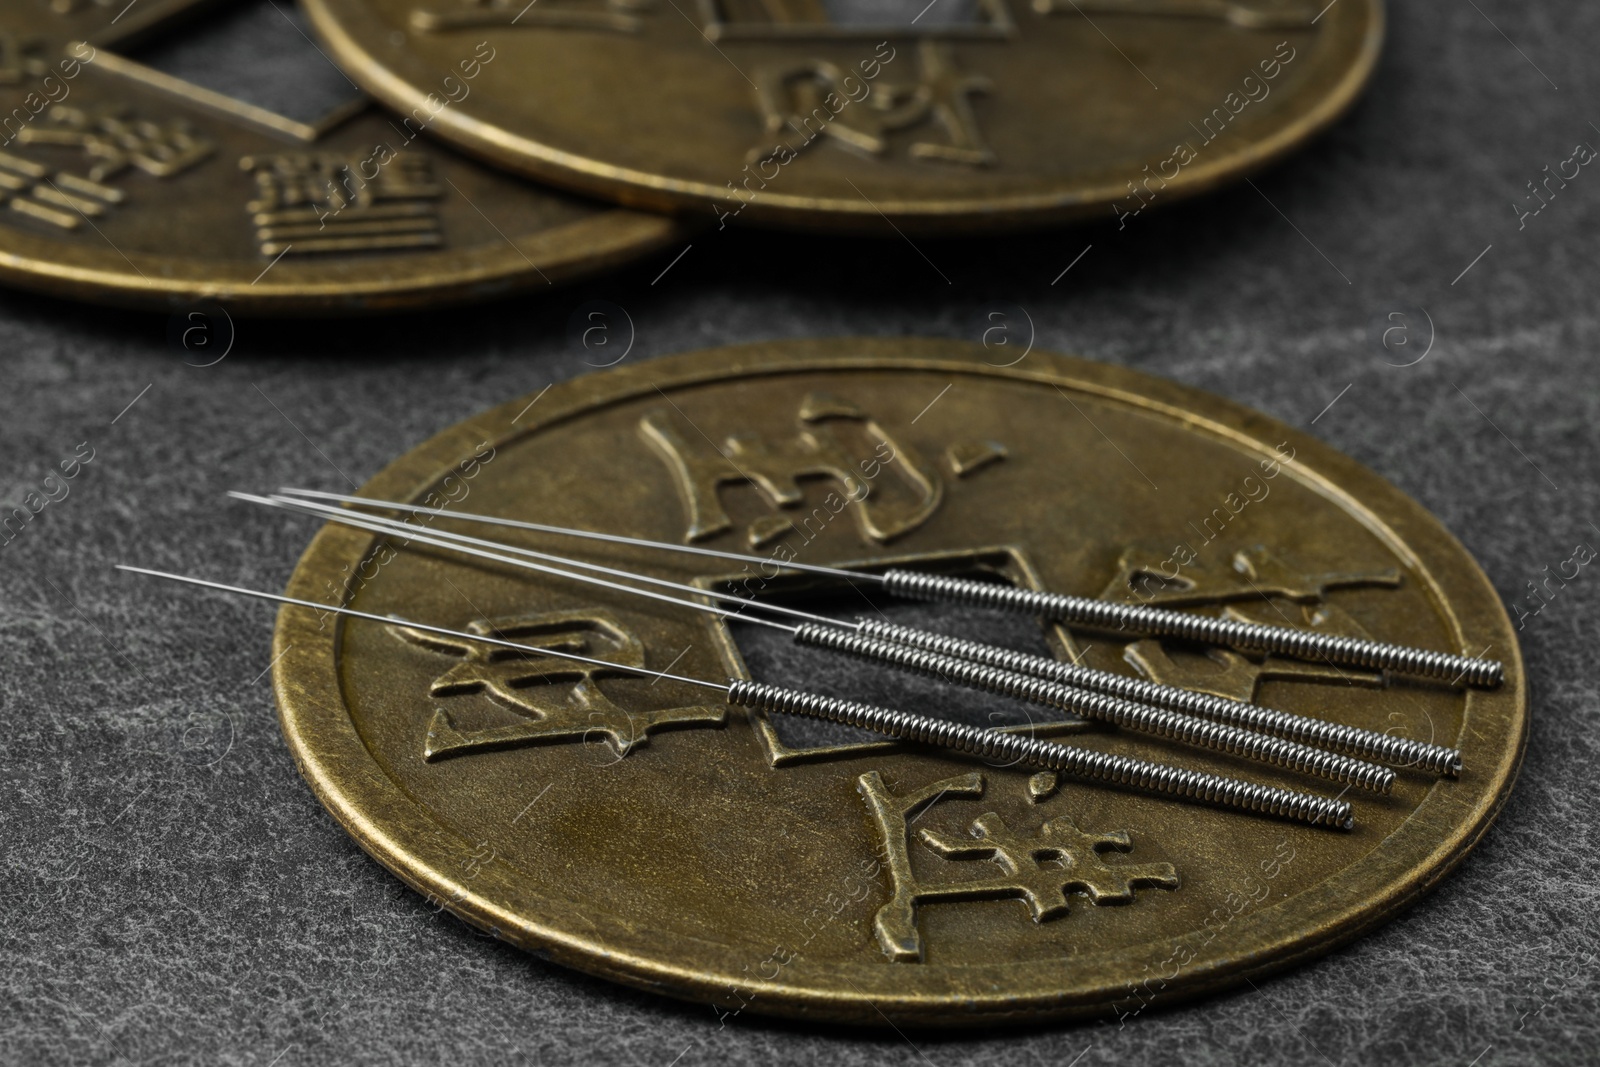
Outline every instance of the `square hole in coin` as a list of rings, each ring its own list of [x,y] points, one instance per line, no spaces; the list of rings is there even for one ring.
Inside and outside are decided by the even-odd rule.
[[[788,632],[735,620],[728,627],[751,676],[759,681],[984,727],[1016,726],[1077,720],[1057,709],[971,689],[855,657],[796,644]],[[868,618],[969,639],[1054,658],[1056,654],[1037,620],[1025,616],[963,605],[901,600],[882,593],[874,584],[797,578],[776,580],[761,600],[838,619]],[[787,748],[803,750],[884,740],[882,735],[809,717],[780,714],[769,716],[780,739]],[[1000,580],[990,571],[963,572],[966,577]]]
[[[302,16],[291,0],[246,0],[210,11],[126,52],[128,58],[171,76],[302,123],[313,124],[335,110],[364,97],[354,84],[335,66],[311,36]]]

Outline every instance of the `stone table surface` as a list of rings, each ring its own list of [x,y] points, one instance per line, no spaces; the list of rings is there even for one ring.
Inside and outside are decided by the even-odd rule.
[[[1119,364],[1223,394],[1311,432],[1392,480],[1437,515],[1477,557],[1509,605],[1579,544],[1600,545],[1596,293],[1600,178],[1583,170],[1536,215],[1518,222],[1528,185],[1596,132],[1600,7],[1581,3],[1418,0],[1390,6],[1391,34],[1369,94],[1328,135],[1250,183],[1134,220],[985,240],[839,239],[727,229],[600,280],[481,306],[357,321],[239,321],[233,351],[215,367],[190,367],[168,341],[168,319],[0,292],[0,486],[7,511],[80,445],[94,453],[69,492],[0,548],[0,863],[0,1063],[276,1064],[830,1064],[1452,1064],[1593,1063],[1600,1027],[1596,976],[1600,730],[1600,578],[1588,568],[1521,624],[1534,713],[1522,778],[1497,824],[1459,871],[1413,908],[1356,943],[1265,983],[1130,1021],[954,1035],[853,1032],[740,1017],[721,1027],[710,1008],[661,999],[540,962],[439,913],[358,850],[299,780],[276,726],[267,678],[272,611],[198,596],[177,611],[110,567],[129,559],[280,589],[305,541],[301,525],[250,521],[219,498],[226,488],[362,482],[400,452],[486,407],[593,370],[567,330],[575,308],[595,298],[625,307],[637,329],[629,360],[764,338],[915,334],[979,339],[990,311],[1031,317],[1035,345]],[[1411,348],[1385,348],[1376,337],[1391,313],[1403,313]]]

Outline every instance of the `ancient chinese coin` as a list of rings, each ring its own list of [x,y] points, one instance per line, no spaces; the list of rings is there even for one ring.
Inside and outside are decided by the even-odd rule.
[[[313,24],[353,78],[401,113],[433,116],[439,135],[512,170],[630,204],[730,220],[887,232],[885,221],[907,232],[990,229],[1068,218],[1135,218],[1145,210],[1216,186],[1276,159],[1324,128],[1355,99],[1374,66],[1384,25],[1381,0],[947,0],[939,5],[874,3],[867,0],[542,0],[306,0]],[[481,48],[498,56],[467,93],[463,77]]]
[[[36,290],[116,303],[180,306],[204,299],[249,312],[357,311],[487,297],[524,287],[542,287],[643,254],[674,240],[682,228],[669,220],[588,202],[499,174],[429,140],[424,120],[392,117],[362,99],[312,122],[299,122],[148,68],[119,51],[173,29],[197,0],[130,5],[92,0],[39,0],[0,12],[0,281]],[[485,50],[474,61],[491,70],[493,55]]]
[[[365,487],[377,497],[763,554],[760,567],[500,530],[518,543],[766,596],[836,597],[843,610],[873,612],[851,587],[783,577],[781,562],[928,567],[1117,601],[1140,602],[1491,656],[1507,665],[1502,687],[1473,691],[1310,663],[951,612],[923,624],[1079,659],[1094,666],[1461,748],[1467,770],[1458,780],[1402,771],[1392,795],[1354,797],[1356,828],[1348,834],[1085,784],[724,705],[715,690],[629,674],[629,665],[719,681],[745,675],[1314,792],[1325,782],[942,688],[820,657],[797,665],[720,618],[330,526],[316,535],[290,582],[291,595],[575,652],[619,666],[573,664],[386,624],[291,608],[280,614],[273,655],[281,719],[290,747],[320,799],[367,850],[420,893],[499,937],[585,971],[709,1005],[724,1017],[748,1011],[867,1024],[959,1026],[1099,1013],[1131,1015],[1304,961],[1390,917],[1461,862],[1500,809],[1522,758],[1527,695],[1514,631],[1493,589],[1469,555],[1431,516],[1381,478],[1304,434],[1227,401],[1122,369],[1036,352],[1008,367],[986,362],[987,349],[953,340],[846,340],[755,344],[622,367],[554,386],[461,423],[399,459]],[[933,608],[882,603],[886,614]]]

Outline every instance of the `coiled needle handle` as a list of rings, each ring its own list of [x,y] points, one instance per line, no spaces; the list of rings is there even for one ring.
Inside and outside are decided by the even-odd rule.
[[[1273,626],[1035,590],[969,579],[892,568],[881,574],[884,589],[905,598],[959,603],[1019,613],[1103,630],[1172,637],[1242,650],[1273,653],[1289,657],[1371,669],[1385,669],[1404,674],[1492,689],[1502,682],[1503,664],[1493,661],[1287,627]]]
[[[1387,794],[1393,786],[1394,772],[1384,767],[1278,738],[1178,712],[1079,689],[1056,682],[835,628],[807,623],[796,628],[793,639],[799,644],[839,652],[961,685],[1061,709],[1138,732],[1231,754]]]
[[[1458,749],[1399,737],[1380,732],[1100,670],[1052,658],[924,630],[869,620],[859,620],[859,633],[940,654],[981,663],[1144,704],[1153,705],[1379,763],[1455,776],[1462,770],[1462,756]]]
[[[1029,737],[756,682],[735,679],[728,684],[729,703],[770,713],[798,714],[858,727],[898,738],[995,760],[1060,772],[1081,779],[1135,788],[1143,791],[1269,815],[1308,824],[1349,830],[1354,826],[1349,802],[1103,752],[1044,741]]]

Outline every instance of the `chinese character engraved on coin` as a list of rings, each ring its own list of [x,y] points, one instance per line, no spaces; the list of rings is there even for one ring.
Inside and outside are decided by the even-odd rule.
[[[365,252],[433,248],[444,244],[437,204],[444,192],[436,180],[430,157],[400,154],[383,161],[359,154],[303,152],[242,157],[239,168],[254,175],[258,196],[248,204],[262,255]]]
[[[1107,864],[1101,854],[1110,851],[1132,851],[1128,832],[1086,833],[1068,816],[1052,818],[1032,833],[1013,830],[996,812],[985,813],[972,823],[967,840],[923,828],[916,837],[930,852],[951,861],[989,860],[1001,869],[998,875],[937,881],[920,880],[911,868],[909,820],[947,797],[980,797],[984,791],[984,774],[972,773],[936,781],[903,794],[891,793],[876,770],[861,775],[857,785],[878,831],[892,887],[892,898],[875,914],[874,929],[880,946],[892,962],[919,962],[922,957],[922,939],[914,921],[917,905],[941,901],[1023,899],[1035,923],[1043,923],[1068,914],[1067,890],[1083,894],[1094,904],[1133,902],[1135,887],[1178,888],[1179,878],[1170,863]]]
[[[49,71],[51,65],[43,58],[44,44],[39,38],[20,38],[10,32],[0,31],[0,86],[18,84],[24,77],[43,75]]]
[[[854,517],[864,543],[884,543],[919,527],[935,512],[943,497],[943,481],[937,469],[897,440],[853,403],[825,394],[812,392],[801,404],[796,435],[776,441],[756,431],[728,434],[720,451],[671,410],[659,409],[644,415],[639,430],[667,463],[690,514],[685,542],[704,540],[732,528],[733,522],[718,498],[722,485],[751,483],[773,509],[796,509],[803,501],[800,478],[826,478],[836,481],[843,495],[832,493],[829,498],[858,504]],[[750,523],[749,542],[753,547],[769,543],[796,529],[789,517],[774,513]],[[890,503],[874,498],[872,481],[893,463],[908,491]]]
[[[757,145],[748,155],[749,162],[780,163],[823,139],[850,149],[870,159],[885,156],[890,132],[931,124],[943,129],[945,141],[916,140],[907,150],[912,159],[978,166],[992,165],[997,159],[983,139],[970,99],[993,89],[989,78],[962,72],[948,43],[926,38],[919,43],[919,79],[911,85],[873,85],[821,58],[756,68],[757,99],[767,134],[782,143]]]
[[[721,726],[727,713],[722,705],[698,705],[639,710],[618,706],[601,690],[600,679],[627,676],[629,672],[557,660],[504,648],[495,648],[397,625],[391,631],[405,641],[460,660],[430,685],[430,695],[437,698],[484,693],[525,718],[518,723],[469,729],[459,727],[449,711],[437,707],[429,727],[424,752],[427,761],[474,753],[553,741],[605,740],[620,758],[646,742],[651,731],[678,726]],[[647,653],[640,639],[604,610],[593,610],[474,621],[466,627],[468,631],[526,644],[613,660],[623,667],[644,667]]]
[[[723,486],[751,484],[774,512],[749,523],[748,542],[753,548],[767,545],[792,532],[810,533],[813,520],[821,527],[850,503],[862,544],[885,544],[922,526],[940,506],[946,489],[941,471],[851,401],[814,391],[800,405],[794,437],[775,439],[756,430],[728,434],[720,447],[700,434],[679,411],[654,409],[641,418],[639,431],[667,464],[689,514],[685,543],[703,541],[734,527],[719,495]],[[952,444],[948,459],[959,478],[1004,457],[1005,449],[992,441]],[[799,482],[802,478],[827,479],[838,484],[820,507],[801,519],[799,528],[783,511],[798,508],[804,500]],[[895,473],[893,489],[876,480],[891,468]]]
[[[0,151],[0,203],[8,202],[11,210],[66,230],[75,230],[83,220],[103,216],[108,206],[124,202],[126,193],[108,182],[132,169],[163,179],[177,176],[204,162],[214,151],[214,143],[181,118],[158,121],[138,117],[124,107],[82,108],[58,104],[49,111],[46,123],[24,127],[15,139],[24,145],[78,148],[92,161],[84,173],[58,171],[29,158]]]

